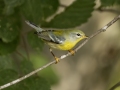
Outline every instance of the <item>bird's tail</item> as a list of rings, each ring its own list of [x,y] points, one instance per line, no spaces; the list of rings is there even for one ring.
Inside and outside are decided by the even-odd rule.
[[[25,21],[27,24],[33,28],[38,32],[42,32],[43,30],[43,29],[33,23],[29,21]]]

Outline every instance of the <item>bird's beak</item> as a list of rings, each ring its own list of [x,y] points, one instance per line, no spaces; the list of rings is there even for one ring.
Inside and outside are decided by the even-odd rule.
[[[84,38],[88,38],[88,36],[84,36]]]

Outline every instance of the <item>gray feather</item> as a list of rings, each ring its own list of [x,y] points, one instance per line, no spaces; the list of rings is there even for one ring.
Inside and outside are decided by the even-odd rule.
[[[42,32],[43,30],[43,29],[29,21],[25,21],[27,24],[33,28],[38,32]]]

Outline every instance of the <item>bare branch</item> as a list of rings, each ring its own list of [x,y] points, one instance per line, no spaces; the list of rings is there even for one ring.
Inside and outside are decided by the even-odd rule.
[[[102,32],[107,31],[105,30],[109,27],[119,19],[120,19],[120,15],[119,15],[116,17],[106,25],[102,28],[98,30],[90,36],[89,37],[88,39],[87,39],[80,45],[76,48],[76,51],[81,48],[84,44],[86,44],[89,40],[90,39]]]
[[[111,87],[109,90],[114,90],[118,87],[120,86],[120,82],[118,82],[118,83]]]
[[[106,12],[110,12],[118,14],[120,14],[120,11],[113,9],[109,9],[103,8],[101,5],[100,7],[95,10],[97,10],[101,12],[105,11]]]
[[[33,75],[38,72],[51,65],[55,63],[55,60],[39,68],[24,76],[20,78],[8,83],[4,85],[0,86],[0,90],[10,86],[19,82]],[[120,19],[120,15],[119,15],[116,17],[106,25],[105,26],[94,33],[81,44],[75,49],[75,53],[76,52],[83,46],[92,38],[100,33],[104,31],[107,31],[105,30],[109,27],[119,19]],[[61,60],[71,55],[71,53],[67,53],[66,55],[62,55],[60,58],[60,60]]]

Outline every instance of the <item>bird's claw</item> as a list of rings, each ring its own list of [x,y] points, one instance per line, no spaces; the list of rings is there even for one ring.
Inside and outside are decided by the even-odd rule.
[[[72,53],[70,54],[74,56],[75,55],[75,51],[73,50],[69,50],[70,53]]]
[[[60,60],[58,57],[55,57],[56,62],[54,63],[56,64],[61,61]]]

